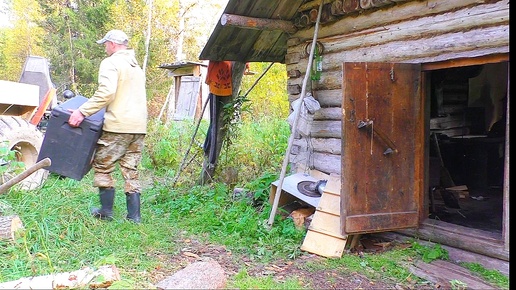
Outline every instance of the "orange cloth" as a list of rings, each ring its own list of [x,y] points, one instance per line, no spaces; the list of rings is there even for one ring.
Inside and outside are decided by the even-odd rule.
[[[232,96],[232,61],[210,61],[208,65],[207,77],[205,82],[209,85],[210,93],[219,96]]]

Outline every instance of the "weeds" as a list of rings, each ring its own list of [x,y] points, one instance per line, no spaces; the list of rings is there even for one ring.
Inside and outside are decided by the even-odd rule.
[[[114,263],[120,271],[123,280],[111,285],[111,289],[153,288],[156,269],[169,272],[178,271],[168,263],[171,256],[177,256],[185,245],[184,241],[194,237],[203,243],[224,245],[236,260],[244,256],[257,263],[265,263],[279,259],[294,260],[303,254],[300,249],[306,231],[297,229],[292,220],[277,216],[273,228],[268,228],[267,222],[271,207],[268,201],[271,184],[277,177],[288,137],[288,127],[284,122],[262,119],[260,125],[247,124],[238,131],[243,136],[231,144],[232,152],[224,152],[221,167],[232,166],[240,169],[236,183],[243,191],[236,195],[232,187],[220,182],[202,186],[195,184],[200,168],[195,158],[182,172],[181,181],[174,187],[171,182],[190,138],[191,126],[185,124],[153,125],[152,134],[147,140],[148,148],[140,171],[144,188],[142,195],[142,226],[126,222],[125,196],[122,192],[123,184],[119,171],[115,172],[117,192],[115,196],[114,221],[106,222],[93,219],[88,210],[98,204],[98,190],[92,186],[92,171],[81,182],[51,175],[41,189],[22,191],[13,187],[7,194],[0,195],[0,209],[4,212],[15,213],[21,217],[24,227],[18,234],[15,241],[0,241],[0,283],[25,277],[72,271],[85,267],[94,267]],[[406,265],[420,257],[428,261],[447,258],[447,253],[437,245],[431,248],[412,243],[409,247],[402,247],[380,254],[344,255],[339,259],[324,259],[304,265],[308,270],[332,269],[345,276],[361,273],[369,277],[402,284],[415,285],[423,282],[408,271]],[[228,287],[237,288],[299,289],[305,286],[294,277],[287,277],[280,283],[269,277],[251,277],[243,267],[239,272],[228,281]],[[508,282],[493,273],[483,272],[502,287],[508,288]]]

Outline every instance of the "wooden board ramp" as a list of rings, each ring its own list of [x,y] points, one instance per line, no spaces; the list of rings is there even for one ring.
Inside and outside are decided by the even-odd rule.
[[[340,225],[340,176],[334,175],[328,175],[318,172],[312,172],[309,174],[316,178],[328,180],[322,194],[302,245],[301,250],[322,256],[332,258],[340,258],[344,251],[348,238],[341,234]]]

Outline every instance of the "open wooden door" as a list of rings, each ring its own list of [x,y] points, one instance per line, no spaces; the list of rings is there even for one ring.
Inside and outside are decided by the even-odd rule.
[[[418,227],[420,213],[422,200],[424,175],[423,154],[424,128],[421,124],[423,116],[421,98],[421,68],[419,64],[361,63],[344,63],[343,68],[342,170],[341,203],[341,225],[343,234],[368,233]]]

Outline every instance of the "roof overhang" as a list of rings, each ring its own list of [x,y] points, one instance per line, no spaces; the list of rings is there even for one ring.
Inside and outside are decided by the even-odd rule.
[[[289,35],[295,33],[296,29],[292,21],[298,9],[306,1],[302,0],[230,0],[199,57],[201,60],[224,61],[257,62],[275,62],[284,63]]]

